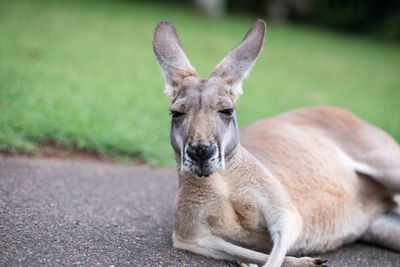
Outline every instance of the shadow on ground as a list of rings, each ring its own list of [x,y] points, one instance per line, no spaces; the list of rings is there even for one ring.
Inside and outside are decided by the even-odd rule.
[[[62,160],[0,157],[0,266],[78,265],[93,266],[120,266],[124,265],[141,266],[228,266],[226,262],[206,258],[172,248],[171,234],[173,223],[173,203],[177,186],[177,179],[175,171],[167,169],[155,169],[94,162],[78,162]],[[372,246],[357,243],[321,256],[329,260],[331,266],[400,266],[400,254]]]

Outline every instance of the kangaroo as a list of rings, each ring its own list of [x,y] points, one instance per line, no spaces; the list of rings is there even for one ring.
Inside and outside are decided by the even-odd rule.
[[[267,27],[263,20],[256,20],[243,39],[212,71],[208,78],[202,79],[191,65],[184,52],[174,26],[168,21],[160,21],[154,30],[153,49],[166,82],[164,94],[173,102],[170,111],[172,116],[170,141],[176,157],[179,185],[175,205],[175,222],[173,232],[173,243],[175,247],[212,258],[238,262],[244,265],[281,266],[326,266],[326,260],[303,256],[310,253],[322,253],[359,239],[400,251],[400,216],[396,211],[395,195],[400,192],[400,147],[392,137],[345,110],[334,107],[312,107],[295,110],[270,118],[254,122],[239,131],[236,119],[235,101],[242,92],[242,81],[247,75],[263,46]]]

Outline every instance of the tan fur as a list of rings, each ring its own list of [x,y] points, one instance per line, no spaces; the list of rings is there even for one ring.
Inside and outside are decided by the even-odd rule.
[[[324,252],[358,239],[376,243],[400,251],[400,225],[385,213],[395,207],[394,196],[400,192],[400,147],[389,135],[342,109],[331,107],[315,107],[299,109],[252,123],[241,130],[239,142],[234,104],[241,91],[241,83],[248,73],[263,45],[266,28],[264,21],[257,20],[252,26],[242,42],[224,58],[207,79],[202,79],[194,74],[183,79],[180,84],[172,84],[186,68],[190,74],[193,69],[184,54],[175,30],[169,22],[160,22],[154,34],[153,48],[165,76],[167,94],[173,95],[171,110],[177,114],[171,121],[171,142],[177,161],[179,177],[179,188],[176,199],[175,223],[173,237],[175,247],[218,259],[236,260],[268,266],[323,266],[325,262],[318,258],[285,256]]]
[[[316,107],[297,110],[271,119],[259,121],[244,128],[241,132],[241,144],[246,148],[277,175],[287,189],[304,222],[303,234],[306,244],[299,244],[299,248],[294,247],[295,253],[321,252],[335,248],[340,245],[354,240],[360,236],[366,229],[371,221],[393,206],[391,199],[393,194],[385,187],[367,177],[356,173],[353,167],[346,164],[341,157],[342,152],[331,136],[345,135],[341,130],[347,131],[353,127],[355,122],[364,123],[348,112],[337,108],[325,107]],[[323,124],[319,124],[309,118],[315,118],[316,114],[321,115],[321,112],[328,115],[332,121],[348,127],[334,127],[335,131],[329,131],[328,135],[323,134],[326,130]],[[348,228],[352,232],[349,238],[342,238],[344,228]],[[317,231],[320,240],[314,246],[312,239],[314,239]],[[357,148],[362,152],[365,148],[359,144]],[[352,141],[347,138],[341,142]],[[359,139],[366,138],[360,135]],[[354,222],[356,217],[358,222]]]

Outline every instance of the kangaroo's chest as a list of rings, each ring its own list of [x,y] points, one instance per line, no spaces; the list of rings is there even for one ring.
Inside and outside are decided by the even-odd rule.
[[[201,192],[201,197],[197,196],[200,194],[194,190],[186,190],[192,194],[180,194],[185,197],[178,198],[178,207],[191,200],[191,211],[192,215],[180,216],[183,220],[189,217],[194,218],[197,223],[196,229],[205,228],[213,234],[235,244],[251,249],[265,252],[271,248],[272,244],[265,221],[258,204],[254,198],[245,193],[239,194],[230,190],[223,180],[219,180],[207,189]],[[177,213],[182,213],[181,211],[177,210]],[[195,206],[193,200],[196,200]],[[181,222],[175,221],[179,224]]]
[[[228,199],[223,200],[224,205],[222,213],[212,212],[207,216],[207,222],[210,229],[214,234],[241,246],[251,249],[265,252],[272,248],[272,242],[264,219],[257,204],[253,201],[248,201],[250,199],[233,197]]]

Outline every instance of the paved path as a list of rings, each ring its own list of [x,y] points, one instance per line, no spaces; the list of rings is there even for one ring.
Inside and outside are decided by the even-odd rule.
[[[5,158],[0,157],[0,266],[57,266],[61,265],[110,266],[229,266],[224,262],[206,258],[172,248],[171,231],[173,224],[173,204],[177,183],[175,171],[166,169],[158,169],[91,162],[83,162],[49,159]],[[329,259],[331,266],[400,266],[400,254],[375,247],[361,244],[355,244],[322,256]]]

